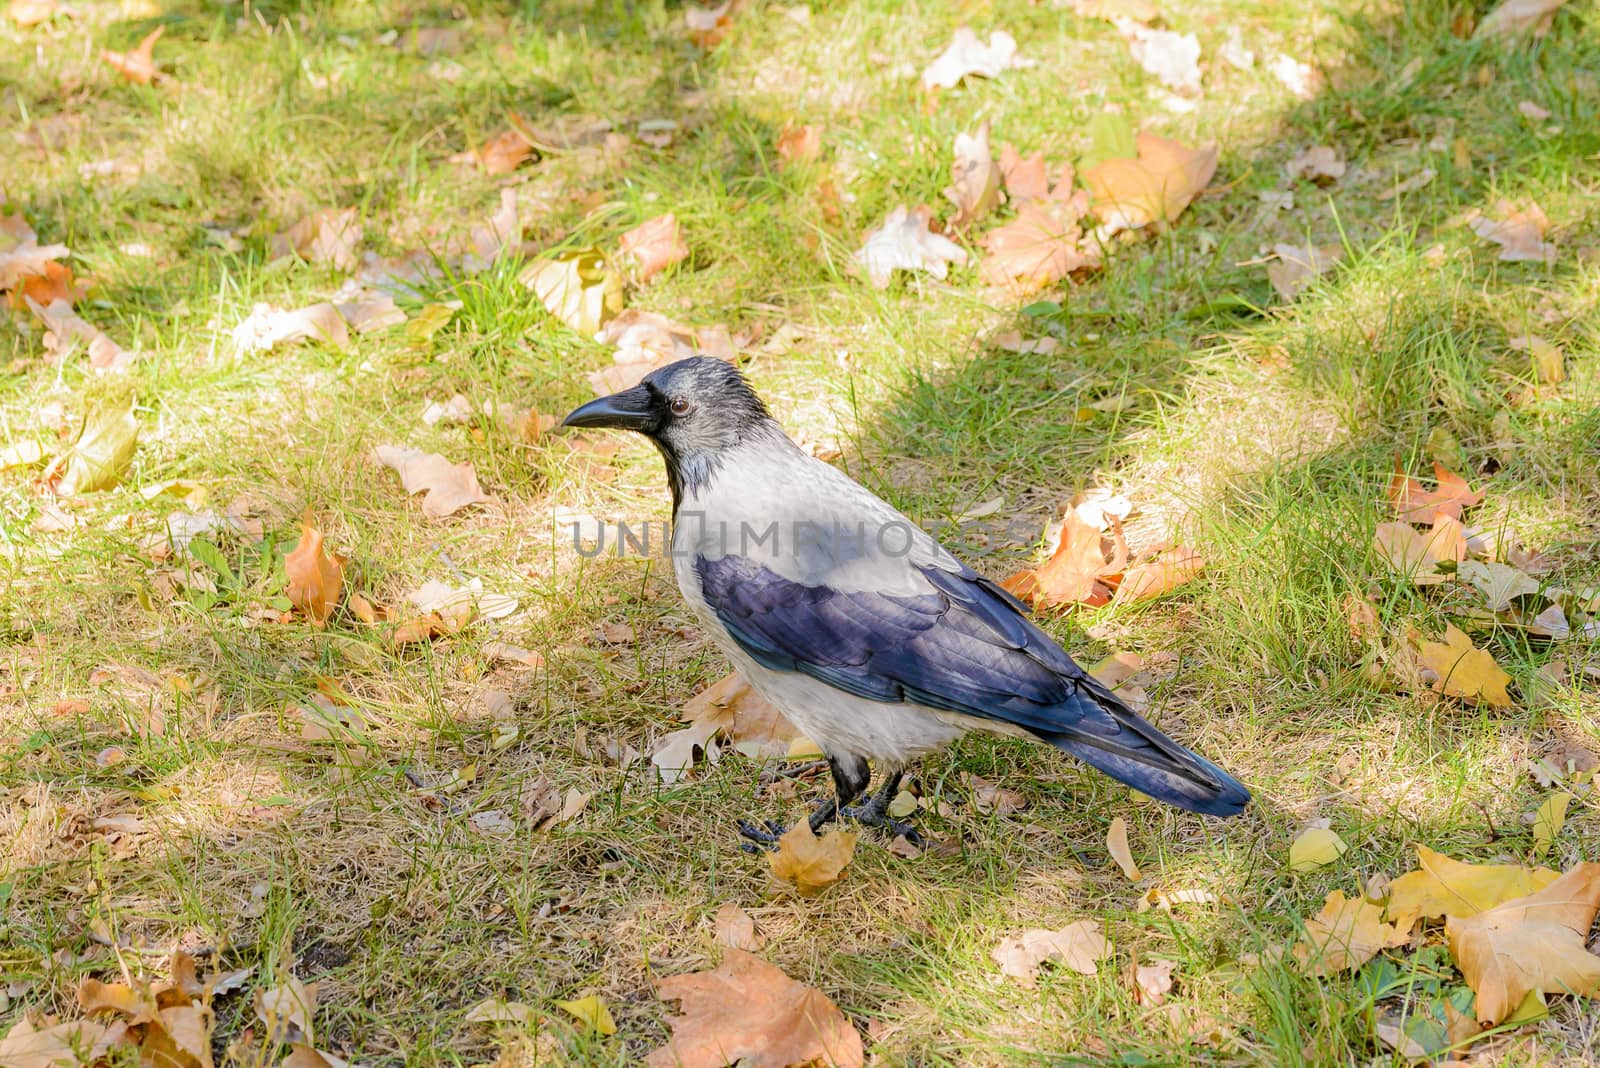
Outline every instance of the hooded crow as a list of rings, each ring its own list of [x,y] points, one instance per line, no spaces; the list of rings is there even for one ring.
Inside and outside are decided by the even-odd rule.
[[[912,830],[886,815],[907,764],[974,729],[1025,737],[1057,747],[1140,792],[1183,809],[1222,818],[1240,813],[1251,796],[1241,782],[1157,730],[1078,666],[1007,591],[960,562],[903,514],[837,469],[806,454],[791,441],[735,367],[717,358],[693,357],[659,368],[633,388],[587,403],[566,416],[563,426],[621,428],[647,435],[664,457],[673,500],[671,552],[681,592],[715,642],[757,691],[785,714],[827,757],[837,796],[809,817],[814,831],[839,813],[898,834]],[[744,836],[770,845],[782,828],[744,823]],[[887,775],[867,803],[847,809],[871,783],[870,761]]]

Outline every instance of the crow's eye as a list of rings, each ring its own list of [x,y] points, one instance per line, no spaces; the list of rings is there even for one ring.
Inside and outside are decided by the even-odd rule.
[[[689,401],[684,398],[680,397],[672,400],[670,404],[670,409],[673,414],[680,416],[686,414],[689,410],[691,406]]]

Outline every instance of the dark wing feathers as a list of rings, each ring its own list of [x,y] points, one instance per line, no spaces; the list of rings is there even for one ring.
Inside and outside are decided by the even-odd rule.
[[[1178,745],[1140,717],[1084,672],[1052,639],[1025,617],[1025,608],[999,586],[966,569],[956,573],[927,565],[919,569],[934,591],[914,596],[801,585],[741,556],[696,559],[703,595],[736,642],[759,663],[772,670],[801,672],[854,695],[880,702],[905,702],[1019,726],[1150,795],[1193,810],[1228,816],[1243,807],[1249,792],[1219,768]]]

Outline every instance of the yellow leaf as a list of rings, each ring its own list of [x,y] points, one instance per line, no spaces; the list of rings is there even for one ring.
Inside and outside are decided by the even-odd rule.
[[[1530,894],[1542,889],[1558,878],[1557,873],[1544,868],[1530,869],[1512,865],[1477,865],[1460,862],[1420,845],[1417,849],[1420,868],[1394,880],[1391,886],[1385,917],[1407,931],[1419,917],[1471,916],[1512,899]]]
[[[1462,524],[1452,517],[1440,514],[1434,518],[1432,529],[1428,533],[1419,532],[1408,522],[1390,522],[1379,524],[1375,532],[1374,547],[1380,558],[1413,585],[1431,585],[1448,581],[1449,576],[1437,570],[1440,562],[1465,560],[1466,544]]]
[[[1506,689],[1511,677],[1502,670],[1488,652],[1476,648],[1466,634],[1451,625],[1447,625],[1445,643],[1421,642],[1418,658],[1423,667],[1435,675],[1429,685],[1437,692],[1469,699],[1480,699],[1495,707],[1511,707],[1512,701]]]
[[[319,627],[324,624],[337,604],[342,590],[344,559],[325,552],[323,544],[323,534],[313,523],[309,508],[302,517],[302,532],[298,543],[285,559],[285,568],[288,580],[287,596],[292,603],[303,612]]]
[[[588,1031],[606,1035],[613,1035],[618,1030],[606,1005],[598,996],[591,995],[580,999],[568,1001],[557,1000],[553,1003],[581,1022]]]
[[[1571,796],[1563,791],[1552,794],[1537,810],[1533,827],[1534,846],[1534,855],[1542,857],[1550,849],[1563,826]]]
[[[1329,893],[1320,914],[1305,921],[1304,943],[1296,947],[1296,958],[1311,968],[1312,974],[1327,975],[1357,967],[1373,957],[1380,949],[1400,945],[1408,940],[1407,933],[1381,921],[1382,910],[1359,897],[1347,899],[1341,891]]]
[[[66,496],[106,489],[116,485],[131,462],[137,443],[139,429],[131,404],[125,408],[101,408],[89,416],[76,442],[66,456],[64,472],[56,488],[58,495]]]
[[[1341,838],[1329,828],[1311,828],[1298,835],[1291,844],[1289,852],[1289,863],[1291,871],[1302,872],[1311,871],[1336,861],[1348,848]]]
[[[533,1023],[539,1014],[531,1007],[521,1002],[511,1002],[498,998],[488,998],[472,1006],[465,1015],[464,1020],[468,1024],[483,1023]]]
[[[1533,990],[1550,994],[1571,993],[1589,996],[1600,994],[1600,957],[1587,951],[1586,940],[1600,902],[1600,863],[1581,863],[1535,894],[1510,900],[1472,917],[1447,917],[1446,939],[1465,980],[1475,992],[1478,1022],[1490,1025],[1503,1021]]]
[[[555,258],[536,260],[523,270],[518,279],[527,287],[533,290],[550,313],[581,334],[592,336],[610,319],[621,312],[623,302],[621,277],[606,265],[603,256],[594,248],[570,250]]]
[[[811,896],[841,878],[844,870],[852,860],[857,834],[834,829],[818,840],[806,820],[802,819],[780,838],[778,850],[767,855],[773,876],[794,884],[801,896]]]
[[[1111,822],[1107,837],[1107,846],[1113,858],[1129,880],[1137,882],[1143,877],[1140,870],[1132,857],[1128,839],[1126,821],[1118,815]]]
[[[1112,158],[1087,168],[1081,177],[1091,194],[1096,211],[1110,230],[1138,228],[1160,219],[1172,223],[1206,186],[1217,169],[1218,151],[1215,144],[1192,150],[1178,142],[1142,132],[1137,137],[1137,159]]]

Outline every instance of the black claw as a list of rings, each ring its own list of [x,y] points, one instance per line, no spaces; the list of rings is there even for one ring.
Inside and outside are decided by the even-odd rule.
[[[884,831],[892,838],[904,836],[911,845],[921,848],[925,841],[920,833],[914,825],[890,817],[877,805],[870,802],[866,805],[844,808],[844,814],[859,824]]]
[[[754,853],[775,849],[784,830],[782,826],[770,821],[765,821],[766,827],[760,827],[748,820],[742,819],[738,821],[739,834],[748,841],[740,844],[744,851]]]

